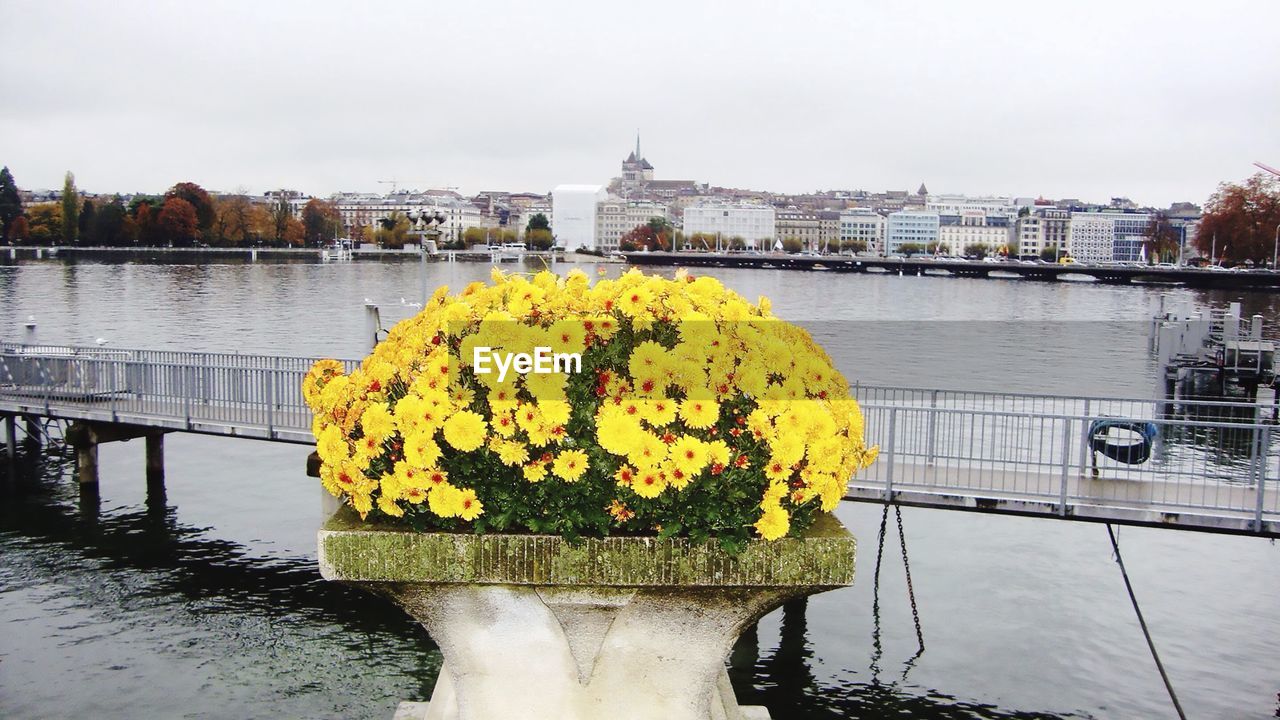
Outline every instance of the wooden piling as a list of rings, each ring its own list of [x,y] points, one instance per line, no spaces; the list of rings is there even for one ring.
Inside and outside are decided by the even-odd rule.
[[[77,460],[77,474],[79,483],[83,486],[87,484],[96,486],[99,480],[98,471],[98,444],[91,429],[87,434],[87,441],[76,446]]]

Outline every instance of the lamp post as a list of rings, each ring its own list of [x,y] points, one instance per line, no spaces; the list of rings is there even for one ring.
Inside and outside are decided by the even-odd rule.
[[[1271,268],[1273,272],[1276,270],[1277,259],[1277,255],[1280,255],[1280,223],[1277,223],[1275,242],[1273,246],[1273,260]]]

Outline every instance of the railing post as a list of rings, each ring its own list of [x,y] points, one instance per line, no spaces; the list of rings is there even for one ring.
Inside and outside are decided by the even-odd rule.
[[[1060,502],[1059,515],[1065,517],[1067,513],[1068,480],[1070,460],[1069,445],[1072,434],[1071,431],[1071,420],[1067,419],[1064,423],[1063,434],[1063,442],[1062,465],[1060,483]]]
[[[897,407],[890,408],[889,426],[887,444],[888,455],[887,459],[885,497],[886,501],[892,500],[895,458],[895,441],[896,433]]]
[[[931,468],[934,464],[935,452],[936,426],[938,390],[931,390],[930,409],[927,423],[926,442],[926,466]]]
[[[274,399],[275,381],[275,371],[269,368],[265,370],[266,380],[267,425],[268,435],[268,439],[274,439],[275,435],[274,431],[275,405]]]
[[[1260,447],[1255,444],[1255,450],[1260,450],[1256,467],[1257,478],[1254,532],[1262,532],[1263,526],[1263,519],[1265,484],[1267,472],[1267,459],[1270,445],[1271,425],[1263,425]]]
[[[182,379],[182,390],[184,407],[185,425],[189,430],[192,426],[191,417],[192,396],[197,379],[193,377],[188,378],[189,375],[194,375],[195,368],[189,365],[181,368],[180,376]]]
[[[1081,440],[1079,454],[1079,477],[1083,478],[1085,474],[1085,469],[1089,442],[1088,433],[1091,408],[1091,401],[1085,398],[1083,416],[1081,420],[1082,425],[1081,432]],[[1064,447],[1064,455],[1068,449]]]

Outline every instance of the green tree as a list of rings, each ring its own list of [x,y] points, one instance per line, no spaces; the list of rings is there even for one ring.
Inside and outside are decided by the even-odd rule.
[[[898,252],[907,257],[924,252],[925,248],[922,244],[916,243],[903,243],[898,246],[897,251]]]
[[[1055,262],[1060,258],[1061,252],[1055,247],[1044,247],[1039,254],[1039,259],[1050,262]]]
[[[381,247],[389,249],[403,249],[410,225],[409,219],[402,213],[395,211],[389,216],[378,221],[379,226],[375,233],[375,240]]]
[[[119,195],[115,195],[112,201],[103,206],[101,210],[97,212],[92,232],[95,242],[102,245],[117,247],[129,244],[126,227],[127,212]]]
[[[546,215],[542,213],[535,213],[529,220],[526,227],[526,233],[536,230],[543,230],[550,231],[551,227],[550,222]]]
[[[1223,183],[1207,201],[1196,238],[1196,246],[1204,256],[1216,251],[1218,258],[1233,261],[1252,259],[1269,263],[1273,256],[1277,229],[1280,225],[1280,179],[1259,173],[1251,177],[1242,185]]]
[[[982,243],[971,243],[964,246],[963,252],[966,257],[971,257],[979,259],[983,259],[990,254],[992,250],[990,245]]]
[[[21,199],[13,177],[6,165],[0,171],[0,233],[4,241],[12,241],[8,231],[14,221],[23,214]]]
[[[335,238],[341,223],[341,216],[335,204],[313,198],[303,207],[302,220],[304,227],[306,244],[318,247]]]
[[[790,253],[796,253],[803,249],[803,243],[799,238],[793,237],[785,237],[782,241],[784,251]]]
[[[526,242],[530,247],[536,250],[547,250],[554,246],[554,237],[549,229],[534,229],[527,231],[525,236]]]
[[[483,244],[487,244],[488,240],[485,229],[478,227],[468,227],[463,232],[462,240],[465,247],[471,247]]]
[[[93,245],[98,243],[95,233],[96,209],[91,199],[85,199],[78,218],[78,233],[82,244],[87,245]]]
[[[69,244],[74,244],[78,236],[78,216],[80,201],[73,173],[68,170],[65,175],[61,201],[62,207],[62,238]]]

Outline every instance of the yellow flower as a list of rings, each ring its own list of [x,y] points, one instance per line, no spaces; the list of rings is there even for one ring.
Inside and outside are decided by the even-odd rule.
[[[656,469],[651,468],[641,471],[631,484],[631,489],[639,496],[645,498],[653,498],[658,496],[667,486],[666,478]]]
[[[417,467],[433,467],[441,456],[441,449],[434,440],[432,431],[420,431],[412,434],[405,438],[404,451],[406,460]]]
[[[623,523],[633,518],[635,514],[623,503],[614,498],[607,510],[616,522]]]
[[[522,443],[511,441],[504,441],[496,438],[490,441],[490,448],[504,465],[511,467],[522,465],[528,461],[529,454],[526,446]]]
[[[789,514],[777,504],[765,508],[760,518],[753,526],[762,538],[768,541],[775,540],[784,536],[790,531]]]
[[[483,513],[483,505],[476,495],[473,489],[468,488],[460,490],[455,501],[457,508],[457,516],[466,521],[473,521]]]
[[[676,402],[665,397],[654,397],[643,401],[640,407],[641,417],[653,427],[658,428],[668,425],[676,419],[677,407]]]
[[[765,476],[771,480],[786,481],[791,475],[791,466],[778,460],[779,459],[773,458],[765,465]]]
[[[631,452],[636,446],[640,436],[643,432],[638,419],[628,415],[616,406],[608,405],[597,415],[597,439],[602,449],[616,455],[625,455]]]
[[[695,476],[705,467],[709,459],[708,449],[702,441],[692,436],[684,435],[679,437],[669,446],[669,461],[676,468],[690,476]]]
[[[452,415],[444,424],[444,439],[455,449],[466,452],[479,448],[485,442],[486,426],[484,419],[476,413],[468,410],[463,410]]]
[[[618,309],[625,315],[634,318],[650,315],[650,306],[654,298],[652,293],[648,288],[640,286],[622,290],[617,297]]]
[[[588,468],[588,458],[585,452],[576,449],[559,452],[553,463],[552,471],[555,475],[569,482],[574,482],[581,478]]]
[[[713,400],[700,398],[690,398],[681,403],[679,410],[681,418],[687,426],[697,429],[706,429],[715,424],[719,415],[719,404]]]
[[[533,483],[541,482],[548,475],[545,463],[539,462],[535,462],[525,465],[522,469],[522,473],[526,481]]]
[[[432,513],[444,518],[455,517],[461,512],[460,492],[454,487],[446,482],[435,488],[429,493],[428,506]]]
[[[395,431],[395,423],[387,403],[378,402],[370,405],[366,408],[360,419],[360,425],[366,436],[372,436],[381,440],[390,436]]]
[[[378,499],[377,504],[380,510],[387,515],[394,517],[400,517],[404,515],[404,511],[399,506],[394,499],[386,495],[381,495]]]

